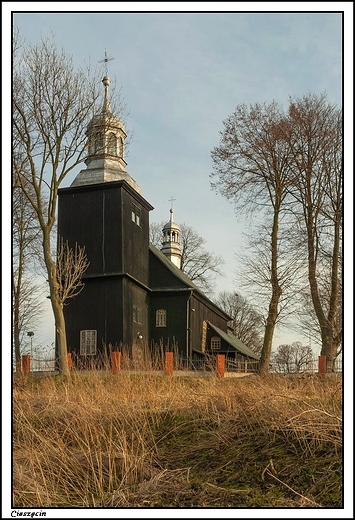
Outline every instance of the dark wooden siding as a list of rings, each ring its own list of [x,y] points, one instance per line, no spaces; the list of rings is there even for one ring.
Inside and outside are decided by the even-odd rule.
[[[225,318],[208,306],[202,301],[200,299],[193,295],[191,299],[190,323],[191,331],[191,345],[192,349],[197,350],[201,350],[202,332],[202,324],[205,320],[209,321],[214,325],[221,329],[222,331],[227,332],[227,319]],[[196,309],[193,312],[192,309]]]
[[[113,189],[113,191],[103,190],[99,188],[81,191],[79,187],[68,191],[62,189],[59,193],[58,214],[58,235],[68,241],[72,248],[76,242],[81,246],[85,246],[87,257],[91,263],[85,275],[94,275],[109,272],[122,272],[122,266],[122,226],[120,189]]]
[[[123,282],[123,341],[124,344],[130,346],[138,340],[138,335],[142,335],[142,341],[147,341],[149,333],[148,326],[149,317],[148,315],[147,292],[133,283],[129,278],[125,278]]]
[[[149,258],[150,264],[150,288],[175,287],[181,287],[186,288],[187,286],[165,266],[163,264],[154,254],[150,254]]]
[[[97,330],[97,343],[98,351],[101,351],[103,344],[120,344],[123,340],[123,322],[122,318],[123,314],[122,309],[123,296],[122,289],[122,279],[115,277],[103,279],[90,279],[86,281],[83,291],[75,298],[68,300],[65,311],[68,347],[69,352],[75,351],[78,355],[80,351],[80,330]]]
[[[162,343],[165,348],[172,349],[175,345],[181,353],[186,354],[187,316],[187,303],[190,292],[185,292],[181,293],[167,293],[151,294],[150,299],[150,341],[154,344],[158,344]],[[163,308],[167,313],[167,318],[166,327],[156,327],[156,311]]]
[[[126,184],[118,181],[110,183],[69,188],[65,188],[59,191],[58,214],[58,235],[63,237],[73,247],[76,241],[80,246],[85,246],[90,265],[86,273],[88,276],[117,273],[125,273],[129,274],[145,285],[148,285],[149,271],[148,257],[149,253],[149,211],[151,207],[143,198]],[[140,224],[138,225],[132,221],[132,204],[139,208],[140,216]]]
[[[123,190],[122,195],[122,207],[123,223],[122,227],[123,245],[123,271],[129,274],[146,285],[148,285],[149,271],[149,211],[134,197],[129,193]],[[132,205],[139,209],[140,214],[139,225],[132,221]]]

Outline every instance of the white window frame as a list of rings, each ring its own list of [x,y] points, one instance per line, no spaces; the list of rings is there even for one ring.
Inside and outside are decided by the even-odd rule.
[[[89,355],[96,355],[97,353],[97,330],[81,330],[80,333],[80,355],[86,356]]]
[[[220,337],[216,336],[213,336],[211,339],[211,350],[220,350],[221,348],[221,341]]]
[[[156,327],[166,327],[167,319],[167,311],[164,309],[158,309],[156,312]]]
[[[141,212],[139,207],[138,207],[134,204],[132,204],[132,221],[137,225],[140,227],[140,218]]]

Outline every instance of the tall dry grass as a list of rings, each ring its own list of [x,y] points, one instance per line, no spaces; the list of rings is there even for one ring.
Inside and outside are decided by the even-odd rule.
[[[152,372],[141,374],[122,371],[116,375],[94,371],[90,373],[73,372],[68,379],[60,377],[31,378],[14,386],[13,401],[13,507],[99,507],[215,506],[256,507],[329,506],[341,503],[342,418],[341,382],[334,378],[291,379],[276,377],[265,379],[254,376],[233,379],[165,377],[157,376]]]

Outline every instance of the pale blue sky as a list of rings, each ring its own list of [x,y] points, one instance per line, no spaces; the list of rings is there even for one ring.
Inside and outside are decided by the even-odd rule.
[[[342,99],[342,3],[256,3],[224,2],[227,11],[237,9],[243,12],[123,12],[138,9],[156,10],[172,9],[173,2],[130,2],[82,3],[62,2],[38,3],[5,2],[14,11],[33,9],[38,11],[14,13],[14,22],[28,41],[34,42],[53,33],[58,45],[73,56],[74,63],[80,66],[89,61],[96,66],[106,53],[115,59],[108,63],[108,73],[122,93],[129,110],[127,129],[133,132],[133,141],[129,149],[127,170],[142,188],[142,194],[155,208],[150,215],[151,223],[169,220],[170,197],[174,197],[175,220],[193,227],[206,241],[205,247],[224,259],[224,276],[217,279],[216,292],[224,290],[238,290],[238,267],[235,256],[243,247],[243,232],[247,231],[247,223],[235,215],[232,204],[211,190],[209,175],[212,170],[210,151],[218,145],[222,122],[240,103],[271,102],[287,103],[289,96],[301,96],[308,93],[327,93],[329,101],[341,105]],[[63,11],[68,8],[82,10],[84,5],[96,12],[42,12],[45,4],[53,10]],[[199,7],[216,11],[221,4],[187,2]],[[253,12],[258,5],[269,6],[270,12]],[[67,178],[63,186],[71,185],[74,175]],[[335,12],[320,12],[320,4]],[[274,5],[280,10],[285,9],[292,12],[278,12],[271,10]],[[120,5],[122,12],[109,12]],[[290,335],[290,342],[298,338]],[[106,71],[102,65],[102,77]]]

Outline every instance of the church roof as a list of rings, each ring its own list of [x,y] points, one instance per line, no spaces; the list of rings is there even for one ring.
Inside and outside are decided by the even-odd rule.
[[[259,360],[259,356],[248,347],[242,343],[242,341],[233,334],[229,334],[223,331],[208,321],[207,322],[208,326],[213,330],[225,341],[232,347],[242,354],[246,356],[254,359]]]
[[[224,310],[219,307],[207,297],[199,287],[180,269],[176,266],[157,248],[151,244],[149,246],[150,251],[169,269],[171,273],[175,276],[185,285],[199,294],[211,305],[226,317],[228,320],[232,319]],[[179,288],[175,288],[175,290],[179,290]]]
[[[202,294],[207,298],[204,294],[190,279],[183,271],[176,266],[157,248],[151,244],[149,246],[150,251],[174,274],[178,279],[190,288],[195,290]]]

